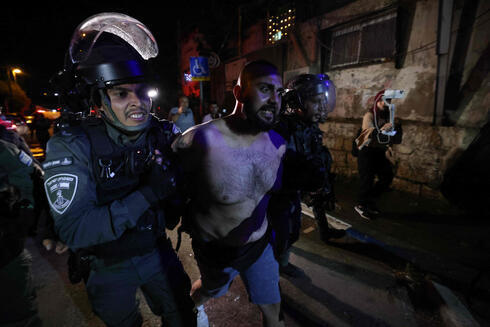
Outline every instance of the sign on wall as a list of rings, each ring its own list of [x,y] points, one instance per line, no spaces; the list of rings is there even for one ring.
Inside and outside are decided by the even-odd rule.
[[[209,69],[208,62],[208,58],[206,57],[190,57],[190,70],[192,78],[192,81],[209,81],[210,79]]]

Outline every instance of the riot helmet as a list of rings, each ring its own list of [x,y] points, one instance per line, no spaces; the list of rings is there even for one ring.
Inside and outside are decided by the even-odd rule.
[[[287,82],[286,87],[286,92],[283,98],[283,102],[285,106],[285,110],[292,111],[297,113],[304,117],[308,114],[307,111],[306,102],[310,99],[314,98],[321,103],[319,112],[320,112],[319,122],[324,122],[329,112],[334,110],[336,102],[336,91],[334,83],[329,78],[327,74],[301,74]]]
[[[66,58],[64,73],[73,78],[73,89],[78,96],[106,110],[101,111],[102,118],[116,128],[131,132],[136,132],[145,129],[148,123],[136,126],[126,126],[117,118],[112,108],[106,89],[122,84],[150,82],[155,78],[151,66],[151,59],[158,55],[158,48],[155,38],[146,26],[139,21],[129,16],[119,13],[107,12],[94,15],[83,21],[75,30],[72,36]]]

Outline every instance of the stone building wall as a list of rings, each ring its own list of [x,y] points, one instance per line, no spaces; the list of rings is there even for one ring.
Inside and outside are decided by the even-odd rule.
[[[435,198],[442,198],[438,189],[445,171],[468,146],[477,134],[478,128],[449,127],[437,126],[418,122],[402,121],[403,137],[402,144],[392,145],[395,175],[392,187],[398,189],[426,197]],[[361,121],[333,120],[320,126],[324,132],[324,143],[330,150],[334,161],[332,170],[338,175],[348,177],[357,177],[357,158],[351,155],[353,137],[360,126]]]

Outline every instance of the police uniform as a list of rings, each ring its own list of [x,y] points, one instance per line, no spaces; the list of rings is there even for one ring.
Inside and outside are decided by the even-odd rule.
[[[49,140],[45,165],[45,188],[59,238],[75,252],[82,251],[91,263],[86,285],[93,309],[108,325],[129,326],[142,321],[135,296],[137,288],[141,289],[152,311],[170,326],[192,326],[195,322],[195,315],[192,310],[193,304],[189,296],[190,281],[165,234],[165,211],[162,205],[152,206],[139,187],[146,173],[144,163],[157,149],[164,154],[168,152],[171,143],[179,131],[171,122],[159,120],[152,116],[149,127],[134,141],[109,124],[97,118],[84,120],[80,125],[62,130]]]
[[[324,210],[333,210],[335,199],[332,184],[332,175],[330,171],[332,163],[332,157],[327,147],[323,146],[323,134],[314,118],[319,115],[318,122],[326,118],[328,112],[332,111],[335,106],[335,86],[327,75],[302,74],[287,82],[287,90],[283,97],[284,112],[276,129],[287,141],[287,148],[284,161],[283,188],[280,193],[274,195],[269,208],[270,216],[275,230],[276,246],[276,255],[285,273],[291,275],[298,275],[299,269],[288,263],[289,250],[292,244],[298,240],[301,223],[301,201],[312,207],[319,228],[322,240],[326,242],[331,238],[338,238],[343,236],[345,232],[329,228]]]
[[[301,202],[304,196],[314,191],[325,194],[330,194],[332,190],[329,180],[329,172],[332,160],[330,153],[326,147],[322,145],[322,133],[316,125],[304,123],[291,117],[283,116],[281,123],[275,128],[287,141],[287,148],[284,161],[283,186],[280,191],[274,194],[269,205],[269,212],[275,232],[275,243],[278,260],[282,267],[287,266],[289,255],[289,247],[298,240],[301,226]],[[321,209],[324,204],[317,201],[314,206],[315,217],[322,231],[329,231],[325,216],[321,214]]]
[[[39,168],[25,142],[17,133],[8,130],[0,124],[0,204],[1,208],[0,221],[0,325],[11,323],[20,325],[41,326],[37,311],[36,296],[31,274],[31,257],[29,253],[24,247],[26,237],[33,220],[34,188],[34,179]]]

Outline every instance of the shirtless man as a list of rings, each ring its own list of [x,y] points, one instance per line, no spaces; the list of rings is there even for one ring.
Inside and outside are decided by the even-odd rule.
[[[192,127],[174,142],[173,147],[181,159],[187,179],[191,204],[188,219],[195,255],[202,278],[195,283],[192,296],[197,308],[210,298],[224,295],[235,277],[239,274],[246,286],[251,302],[257,304],[262,312],[264,326],[284,326],[280,314],[280,301],[278,264],[274,258],[272,247],[269,243],[269,231],[266,210],[270,196],[269,192],[280,187],[283,156],[285,152],[285,140],[271,129],[279,114],[283,89],[281,78],[275,66],[265,61],[255,61],[247,64],[241,72],[237,84],[233,90],[236,101],[235,109],[231,115]]]

